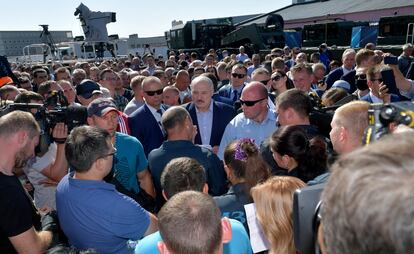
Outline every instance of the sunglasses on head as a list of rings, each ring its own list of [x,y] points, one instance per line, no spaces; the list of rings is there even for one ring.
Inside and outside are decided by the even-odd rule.
[[[362,80],[366,80],[367,79],[366,74],[358,74],[360,75],[355,75],[355,80],[359,80],[358,79]]]
[[[275,75],[272,79],[274,81],[278,81],[283,77],[279,75]]]
[[[154,96],[155,94],[160,95],[163,93],[163,89],[158,89],[160,90],[152,91],[143,91],[149,96]]]
[[[257,100],[251,101],[246,101],[241,99],[239,100],[241,104],[241,105],[245,105],[249,107],[253,106],[257,103],[261,101],[266,99],[267,97]]]
[[[232,73],[232,75],[231,73],[232,77],[241,79],[245,77],[247,75],[245,74]]]

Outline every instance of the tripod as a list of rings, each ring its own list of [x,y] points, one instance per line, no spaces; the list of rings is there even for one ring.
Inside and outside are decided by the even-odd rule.
[[[51,52],[54,58],[56,58],[56,54],[55,54],[57,51],[55,44],[55,43],[51,34],[48,29],[48,25],[38,25],[40,26],[44,29],[43,30],[40,35],[40,38],[42,38],[42,41],[48,45],[49,45]],[[44,58],[46,58],[47,54],[47,50],[45,53],[44,51]]]

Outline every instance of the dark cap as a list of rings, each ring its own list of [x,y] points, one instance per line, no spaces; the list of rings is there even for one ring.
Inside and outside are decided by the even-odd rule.
[[[91,102],[87,108],[88,116],[89,117],[95,115],[99,117],[101,117],[108,113],[109,112],[114,110],[118,112],[117,108],[115,104],[112,100],[113,99],[105,98],[97,98]]]
[[[85,98],[85,99],[89,99],[93,94],[98,93],[102,94],[99,84],[94,81],[89,79],[84,79],[80,84],[76,86],[76,94],[81,96]]]

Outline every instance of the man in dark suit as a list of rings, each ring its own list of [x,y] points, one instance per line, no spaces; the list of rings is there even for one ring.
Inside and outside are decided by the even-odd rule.
[[[355,63],[355,57],[356,53],[354,49],[347,49],[343,52],[342,57],[342,59],[343,65],[340,67],[334,70],[328,74],[326,79],[327,89],[331,88],[334,82],[341,79],[342,76],[352,71],[354,67]]]
[[[229,84],[219,89],[219,95],[230,99],[234,102],[233,103],[237,101],[240,97],[242,91],[245,86],[245,83],[247,79],[247,68],[242,64],[237,64],[232,67],[232,68],[230,80]]]
[[[369,93],[364,96],[360,98],[360,100],[369,102],[370,103],[387,103],[400,101],[400,99],[398,95],[393,94],[389,94],[387,88],[386,84],[383,83],[383,81],[381,73],[381,68],[380,66],[376,66],[369,69],[368,70],[366,74],[367,78],[367,84],[369,89]]]
[[[135,137],[140,141],[144,148],[145,155],[147,156],[154,149],[159,147],[163,142],[165,138],[164,131],[161,122],[161,117],[166,109],[161,103],[163,90],[161,81],[156,77],[151,76],[144,79],[142,83],[142,95],[146,103],[129,116],[129,126],[131,130],[131,135]]]
[[[226,126],[235,115],[233,107],[216,101],[212,100],[212,96],[214,91],[214,86],[211,80],[207,77],[203,76],[199,76],[192,81],[191,87],[193,102],[186,105],[187,112],[189,112],[193,122],[197,127],[198,132],[193,143],[209,146],[213,149],[213,152],[217,153],[220,142]]]

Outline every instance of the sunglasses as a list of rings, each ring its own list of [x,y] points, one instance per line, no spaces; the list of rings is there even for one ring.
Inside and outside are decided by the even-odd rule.
[[[112,152],[102,156],[99,158],[105,158],[110,156],[114,156],[116,154],[117,150],[114,146]]]
[[[158,89],[160,90],[152,91],[143,91],[149,96],[154,96],[155,94],[160,95],[163,93],[163,89]]]
[[[257,100],[251,101],[245,101],[241,99],[239,100],[241,104],[241,105],[245,105],[249,107],[253,106],[257,103],[266,99],[267,97]]]
[[[361,74],[359,75],[355,75],[355,80],[359,80],[358,79],[362,80],[366,80],[367,79],[366,74]]]
[[[231,73],[232,77],[241,79],[245,77],[247,75],[245,74],[232,73],[232,75]]]
[[[282,77],[282,76],[277,75],[273,77],[272,80],[275,81],[279,81]]]
[[[266,80],[258,81],[265,85],[267,85],[267,83],[271,80],[270,79]]]

